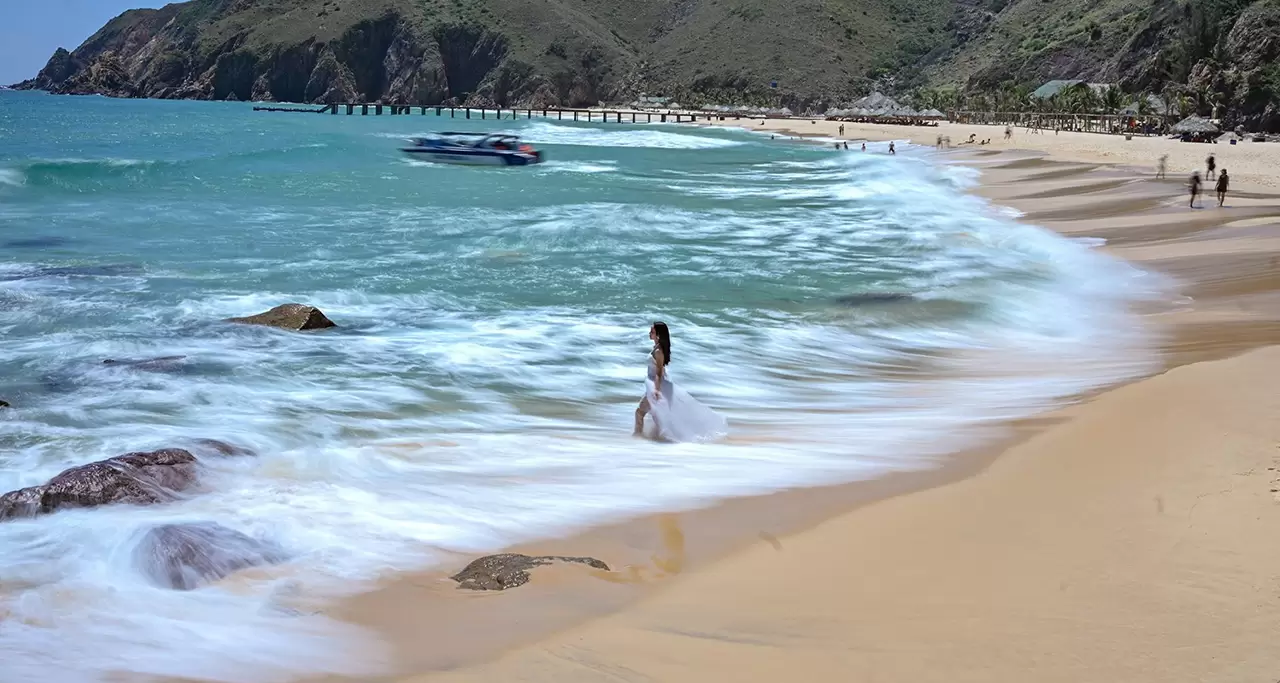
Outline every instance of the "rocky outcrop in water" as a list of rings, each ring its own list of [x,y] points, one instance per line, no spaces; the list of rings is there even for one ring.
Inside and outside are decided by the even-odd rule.
[[[64,48],[59,47],[50,58],[44,67],[34,79],[16,85],[21,89],[37,89],[51,92],[70,79],[83,69],[83,65]]]
[[[291,303],[275,307],[263,313],[246,317],[229,318],[226,322],[266,326],[295,331],[315,330],[336,327],[335,323],[330,320],[317,308],[303,304]]]
[[[11,407],[11,404],[7,401],[0,399],[0,409],[7,408]]]
[[[129,98],[139,96],[139,91],[131,76],[116,53],[108,51],[98,56],[82,68],[75,71],[72,76],[55,86],[51,91],[56,94],[81,95],[97,94],[120,98]]]
[[[508,553],[482,557],[470,563],[461,571],[450,578],[459,584],[459,588],[471,590],[505,590],[526,584],[530,579],[529,570],[554,563],[576,563],[609,572],[609,566],[601,560],[587,557],[545,556],[531,556],[520,554]]]
[[[180,368],[187,356],[181,355],[144,359],[105,359],[101,362],[106,366],[128,368],[138,370],[156,372],[171,372]]]
[[[202,457],[253,457],[257,455],[254,450],[216,439],[203,438],[192,441],[190,449]]]
[[[142,537],[134,552],[135,567],[157,585],[178,590],[191,590],[246,568],[283,562],[287,558],[280,548],[215,523],[204,522],[158,526],[151,529]]]
[[[115,503],[143,505],[174,500],[177,494],[193,486],[197,479],[197,460],[190,452],[182,449],[164,449],[155,451],[131,453],[71,468],[57,475],[45,484],[21,489],[0,496],[0,520],[42,515],[66,509],[95,507]]]

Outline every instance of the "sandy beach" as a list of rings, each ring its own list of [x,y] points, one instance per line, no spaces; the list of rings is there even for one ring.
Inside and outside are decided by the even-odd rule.
[[[1043,153],[1054,160],[1124,167],[1154,175],[1158,158],[1168,155],[1167,170],[1169,178],[1181,183],[1196,169],[1204,173],[1206,157],[1211,153],[1216,156],[1218,169],[1227,168],[1232,179],[1232,186],[1241,189],[1280,189],[1280,175],[1273,170],[1280,167],[1280,144],[1244,142],[1235,145],[1225,144],[1185,143],[1160,136],[1137,136],[1127,141],[1123,136],[1080,132],[1033,131],[1015,126],[1011,140],[1004,140],[1004,126],[943,122],[935,127],[770,119],[765,121],[743,122],[742,127],[757,131],[774,131],[796,135],[838,138],[839,126],[844,125],[844,139],[878,141],[903,140],[933,148],[939,135],[951,137],[952,151],[1033,151]],[[989,145],[963,144],[972,134],[978,141],[990,140]]]
[[[499,594],[459,592],[442,571],[402,579],[347,603],[337,615],[374,629],[391,643],[401,681],[749,681],[841,679],[891,681],[1271,681],[1280,675],[1280,652],[1268,642],[1280,623],[1280,550],[1268,541],[1280,532],[1280,351],[1280,200],[1269,194],[1264,158],[1227,157],[1226,166],[1249,186],[1220,208],[1187,209],[1180,179],[1159,182],[1136,170],[1154,151],[1172,155],[1171,171],[1184,161],[1152,139],[1130,146],[1121,138],[1064,134],[1032,137],[1052,144],[965,149],[939,154],[938,161],[982,168],[981,196],[1024,212],[1025,220],[1071,236],[1106,239],[1104,249],[1178,281],[1178,298],[1144,313],[1163,339],[1166,372],[1085,398],[1071,407],[1014,426],[1007,439],[934,473],[742,500],[695,513],[666,515],[515,549],[530,553],[592,555],[610,561],[612,572],[569,566],[535,571],[530,585]],[[903,128],[848,126],[847,138],[904,139]],[[938,131],[922,128],[910,134],[931,139]]]

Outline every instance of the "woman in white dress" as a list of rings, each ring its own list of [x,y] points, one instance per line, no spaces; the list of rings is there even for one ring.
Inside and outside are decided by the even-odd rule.
[[[674,442],[705,441],[727,434],[727,424],[725,419],[714,411],[698,402],[686,392],[674,385],[667,375],[667,367],[671,361],[671,344],[668,326],[663,322],[654,322],[649,331],[649,337],[654,343],[654,348],[649,357],[645,394],[636,410],[634,436],[642,436],[644,432],[644,420],[647,415],[653,419],[655,436],[658,440]]]

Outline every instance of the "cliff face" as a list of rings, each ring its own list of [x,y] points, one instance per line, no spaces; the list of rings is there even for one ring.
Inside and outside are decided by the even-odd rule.
[[[968,91],[987,91],[1065,77],[1119,83],[1130,91],[1165,92],[1170,84],[1195,95],[1201,114],[1216,108],[1230,123],[1274,129],[1280,125],[1280,0],[769,0],[193,0],[156,9],[124,12],[71,52],[59,48],[37,77],[18,86],[59,92],[141,97],[332,102],[462,103],[509,106],[578,106],[631,99],[643,92],[666,95],[688,105],[711,101],[821,109],[878,88],[901,93],[922,85],[953,85]]]
[[[769,0],[193,0],[154,10],[131,10],[114,19],[73,52],[60,49],[36,78],[18,86],[67,93],[93,91],[118,96],[289,101],[294,102],[387,101],[421,104],[449,102],[505,105],[593,105],[601,101],[629,99],[645,91],[695,99],[729,94],[764,102],[835,99],[927,52],[950,15],[950,0],[895,0],[891,8],[870,1],[792,0],[786,3]]]
[[[1229,127],[1239,123],[1251,128],[1280,129],[1280,75],[1276,65],[1280,40],[1280,0],[1055,0],[996,0],[980,4],[983,26],[964,41],[959,41],[929,70],[933,82],[955,84],[963,89],[988,91],[1009,85],[1036,86],[1050,79],[1084,79],[1092,82],[1117,83],[1126,91],[1188,97],[1199,114],[1222,116]]]
[[[478,23],[448,20],[425,21],[412,7],[386,3],[373,18],[351,13],[351,22],[317,24],[314,34],[273,41],[265,31],[238,27],[237,14],[253,8],[279,10],[275,5],[300,4],[217,0],[198,0],[157,10],[134,10],[119,16],[70,54],[60,47],[37,77],[15,87],[64,94],[102,93],[108,96],[229,100],[256,100],[322,103],[380,101],[423,103],[456,102],[594,104],[589,98],[612,95],[591,86],[590,59],[580,53],[564,55],[562,68],[550,76],[510,54],[509,37]],[[317,15],[341,14],[340,2],[323,2]],[[553,77],[567,84],[563,98],[554,97]]]

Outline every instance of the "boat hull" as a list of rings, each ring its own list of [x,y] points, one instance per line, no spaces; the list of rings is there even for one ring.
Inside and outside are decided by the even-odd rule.
[[[542,161],[540,153],[527,154],[510,152],[458,150],[447,150],[427,148],[404,148],[403,151],[415,158],[438,163],[478,166],[520,166],[536,164]]]

